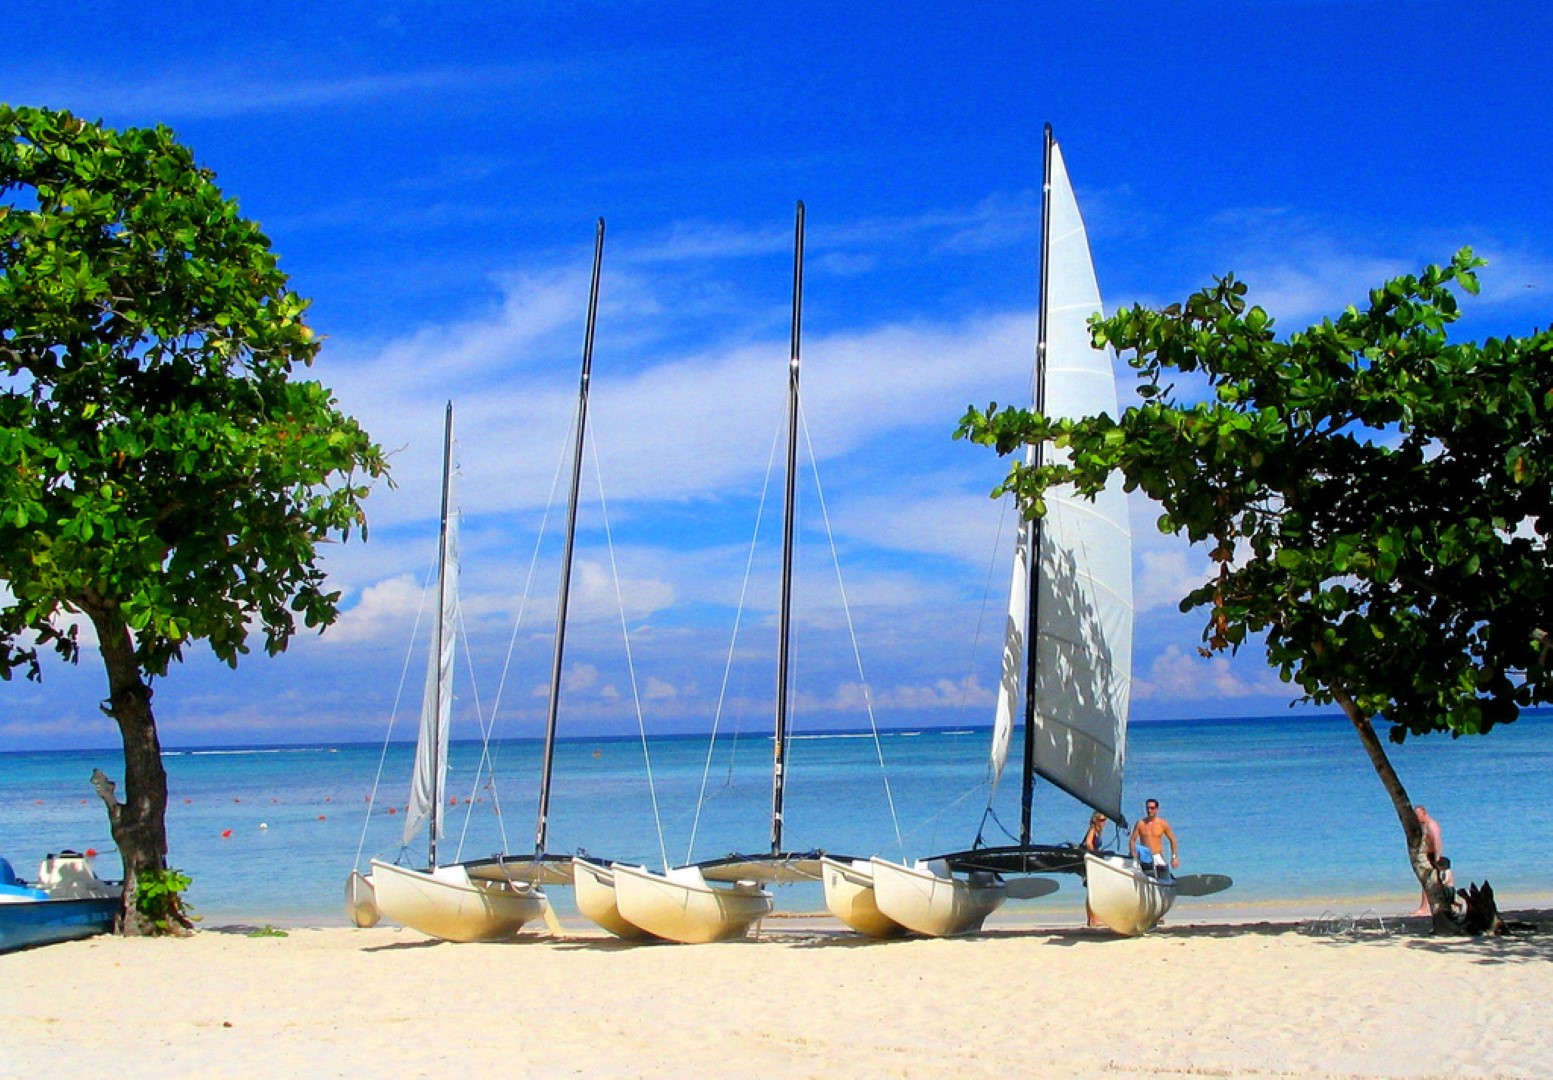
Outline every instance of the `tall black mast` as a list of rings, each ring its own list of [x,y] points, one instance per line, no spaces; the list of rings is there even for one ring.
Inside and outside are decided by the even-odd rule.
[[[535,845],[536,861],[544,855],[547,834],[549,798],[563,665],[565,634],[581,474],[583,462],[590,378],[605,231],[604,219],[600,218],[597,224],[580,384],[578,415],[561,577],[558,600],[551,682],[547,715]]]
[[[1041,523],[1038,519],[1024,523],[1028,534],[1027,584],[1028,588],[1028,618],[1025,636],[1026,650],[1023,768],[1020,844],[1028,846],[1031,840],[1032,808],[1035,775],[1033,730],[1035,717],[1038,640],[1039,578],[1041,533]],[[1038,328],[1035,371],[1034,410],[1044,414],[1045,405],[1050,265],[1051,190],[1054,140],[1052,128],[1048,122],[1044,129],[1043,186]],[[1032,464],[1039,467],[1043,458],[1043,443],[1033,446]]]
[[[432,754],[438,755],[443,743],[440,665],[444,647],[446,589],[452,452],[453,405],[450,399],[446,406],[438,558],[438,581],[434,661],[440,669],[435,680],[437,698],[433,712],[434,729],[431,733]],[[434,870],[437,866],[437,842],[442,816],[442,773],[444,765],[439,756],[434,756],[438,766],[430,771],[430,820],[428,830],[428,865]]]
[[[774,751],[771,855],[781,855],[788,715],[789,651],[798,422],[803,258],[805,208],[801,200],[796,207],[795,247],[792,298],[791,349],[789,376],[788,434],[779,631]]]

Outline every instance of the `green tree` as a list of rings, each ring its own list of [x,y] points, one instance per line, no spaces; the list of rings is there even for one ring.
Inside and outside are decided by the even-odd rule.
[[[302,318],[308,302],[290,290],[267,240],[164,127],[113,131],[63,112],[0,106],[0,419],[0,674],[40,677],[39,652],[50,648],[73,663],[80,653],[76,627],[89,620],[109,681],[103,711],[118,724],[124,751],[124,802],[106,777],[95,776],[125,868],[122,931],[146,934],[184,919],[148,919],[137,905],[137,880],[166,880],[166,781],[152,709],[152,684],[197,641],[234,667],[256,632],[270,655],[284,650],[298,625],[322,629],[336,618],[339,593],[327,591],[316,545],[366,528],[361,506],[372,480],[386,474],[383,452],[318,382],[290,379],[293,367],[310,365],[320,346]]]
[[[1032,517],[1043,512],[1043,492],[1062,482],[1093,493],[1113,471],[1163,506],[1158,528],[1208,546],[1214,570],[1180,605],[1206,613],[1202,652],[1236,649],[1252,635],[1265,635],[1267,660],[1312,703],[1338,705],[1350,719],[1396,810],[1415,872],[1431,898],[1437,928],[1443,927],[1444,894],[1424,852],[1422,830],[1371,721],[1386,719],[1393,742],[1424,733],[1478,734],[1515,719],[1521,709],[1553,700],[1548,643],[1553,584],[1553,335],[1451,343],[1445,329],[1459,317],[1451,282],[1476,294],[1478,259],[1465,249],[1447,266],[1396,279],[1370,293],[1369,304],[1279,341],[1268,313],[1245,302],[1246,286],[1231,276],[1160,312],[1138,306],[1092,322],[1095,342],[1114,346],[1137,372],[1140,402],[1119,416],[1058,419],[1009,408],[968,411],[958,434],[1007,454],[1027,443],[1051,443],[1062,451],[1037,468],[1015,463],[998,493],[1014,491]]]

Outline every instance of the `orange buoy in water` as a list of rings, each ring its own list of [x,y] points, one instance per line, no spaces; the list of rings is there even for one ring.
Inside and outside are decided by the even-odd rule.
[[[326,816],[324,815],[318,815],[317,820],[322,821],[326,820]]]
[[[227,829],[222,831],[221,835],[223,839],[229,839],[232,835],[232,829]]]
[[[94,848],[87,848],[85,853],[89,858],[94,857],[98,854]]]
[[[387,811],[388,814],[392,815],[397,813],[397,807],[390,806]]]

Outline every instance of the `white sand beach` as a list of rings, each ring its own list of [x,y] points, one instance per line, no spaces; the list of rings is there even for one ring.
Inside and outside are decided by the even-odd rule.
[[[1002,922],[983,935],[960,939],[868,943],[821,918],[769,919],[758,940],[706,946],[628,946],[576,925],[560,940],[542,931],[505,944],[452,945],[401,929],[291,929],[285,937],[248,936],[252,927],[207,928],[191,940],[92,939],[0,956],[6,1015],[0,1030],[0,1059],[8,1076],[52,1070],[133,1077],[478,1075],[992,1077],[1021,1076],[1548,1076],[1553,1068],[1553,1030],[1545,1015],[1553,949],[1553,911],[1512,915],[1535,923],[1539,932],[1496,939],[1433,938],[1418,921],[1172,922],[1144,939],[1126,940],[1082,929]]]

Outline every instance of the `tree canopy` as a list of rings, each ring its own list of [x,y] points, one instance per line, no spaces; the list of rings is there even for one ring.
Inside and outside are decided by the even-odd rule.
[[[386,468],[382,451],[321,384],[290,377],[313,362],[320,343],[302,318],[309,303],[290,289],[267,239],[166,128],[114,130],[56,111],[0,106],[0,581],[0,676],[21,668],[36,679],[42,646],[74,661],[80,650],[75,615],[90,620],[110,678],[105,710],[118,721],[125,744],[127,805],[108,805],[132,892],[136,874],[163,869],[165,778],[160,771],[148,684],[198,640],[234,666],[256,632],[271,655],[284,649],[299,627],[324,628],[336,618],[339,593],[328,591],[317,545],[366,531],[361,502]]]
[[[270,653],[285,648],[299,614],[307,627],[331,622],[338,594],[327,592],[314,554],[317,541],[364,527],[359,503],[383,468],[382,453],[318,382],[289,380],[292,369],[310,364],[320,345],[302,318],[308,302],[290,290],[266,239],[165,128],[114,132],[61,113],[5,108],[0,117],[0,223],[0,368],[8,377],[0,395],[0,571],[13,595],[0,614],[0,660],[5,671],[36,658],[21,636],[30,630],[71,656],[71,637],[54,633],[56,610],[111,603],[135,633],[137,661],[152,675],[164,673],[188,640],[204,640],[228,664],[246,651],[250,627],[261,629]]]
[[[1369,303],[1279,340],[1271,316],[1246,302],[1246,286],[1231,275],[1160,312],[1137,306],[1093,323],[1096,343],[1114,345],[1137,372],[1140,402],[1117,417],[1051,418],[1011,408],[968,411],[959,434],[1007,453],[1027,442],[1051,441],[1064,452],[1038,468],[1015,464],[1000,491],[1013,491],[1037,514],[1046,487],[1060,482],[1095,491],[1114,469],[1163,507],[1159,528],[1207,545],[1216,569],[1181,604],[1206,611],[1206,650],[1236,649],[1250,634],[1265,633],[1268,660],[1315,704],[1349,701],[1366,717],[1384,715],[1397,741],[1410,732],[1479,733],[1553,697],[1546,635],[1553,625],[1553,335],[1452,343],[1446,331],[1460,315],[1452,284],[1476,294],[1478,259],[1464,249],[1448,265],[1397,278],[1370,292]]]
[[[1182,600],[1181,609],[1206,611],[1203,653],[1238,649],[1251,635],[1264,634],[1268,661],[1312,703],[1338,705],[1351,720],[1398,817],[1438,929],[1456,929],[1445,882],[1427,851],[1420,823],[1370,721],[1384,716],[1396,742],[1413,733],[1480,734],[1552,699],[1553,617],[1553,337],[1546,330],[1524,337],[1452,343],[1446,330],[1460,314],[1452,283],[1476,294],[1479,260],[1465,248],[1448,265],[1395,279],[1369,293],[1369,304],[1279,340],[1271,316],[1246,302],[1247,287],[1231,275],[1160,312],[1137,306],[1091,322],[1095,344],[1115,346],[1138,373],[1138,403],[1116,417],[1053,418],[1016,408],[969,409],[958,433],[1006,454],[1029,443],[1052,443],[1059,452],[1033,464],[1016,463],[996,494],[1013,491],[1032,517],[1044,513],[1044,492],[1057,483],[1093,494],[1114,471],[1162,506],[1159,529],[1208,546],[1214,570]]]

